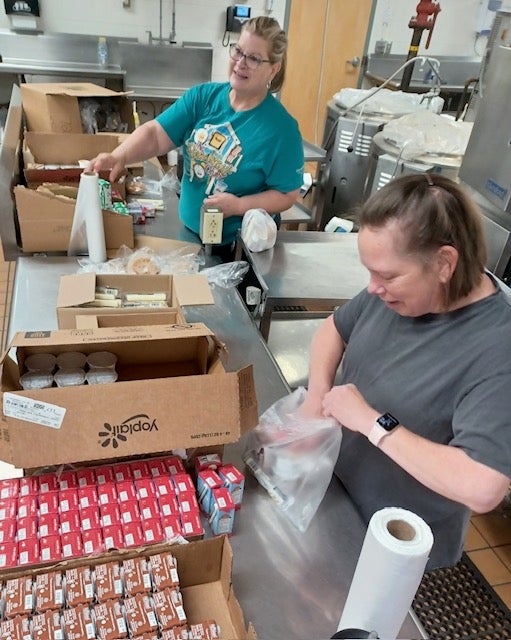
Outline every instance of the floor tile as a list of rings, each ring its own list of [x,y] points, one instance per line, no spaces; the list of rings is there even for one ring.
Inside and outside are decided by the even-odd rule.
[[[491,513],[472,517],[471,521],[488,542],[490,546],[497,546],[511,544],[511,518],[498,513]]]
[[[485,549],[468,552],[468,555],[489,583],[489,584],[493,586],[510,582],[511,584],[511,572],[496,554],[493,549]]]
[[[511,611],[511,583],[507,583],[509,584],[501,585],[494,587],[495,592],[507,606]]]
[[[511,572],[511,545],[505,545],[498,547],[494,547],[494,550],[497,555],[507,567]]]
[[[488,542],[472,522],[470,522],[466,535],[464,548],[465,552],[486,548],[489,546]]]

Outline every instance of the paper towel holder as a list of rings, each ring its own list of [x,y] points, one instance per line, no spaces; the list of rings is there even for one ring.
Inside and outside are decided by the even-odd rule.
[[[360,629],[352,628],[338,630],[331,638],[334,639],[344,639],[348,640],[363,639],[378,639],[379,637],[376,631],[368,631]]]

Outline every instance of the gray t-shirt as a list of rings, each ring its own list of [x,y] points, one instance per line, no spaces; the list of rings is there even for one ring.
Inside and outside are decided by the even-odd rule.
[[[459,310],[443,314],[430,314],[415,318],[401,316],[386,307],[380,299],[364,291],[334,312],[335,325],[347,345],[341,367],[342,383],[353,382],[369,403],[381,413],[390,412],[408,429],[432,441],[462,448],[472,458],[511,477],[511,305],[508,297],[501,291]],[[407,509],[422,517],[432,529],[435,541],[427,569],[455,564],[460,558],[470,514],[467,508],[426,488],[361,435],[344,429],[340,455],[335,471],[367,522],[375,511],[385,507],[399,507]]]

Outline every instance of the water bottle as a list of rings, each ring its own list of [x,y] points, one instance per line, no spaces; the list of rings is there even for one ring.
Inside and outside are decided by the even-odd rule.
[[[103,67],[106,67],[108,63],[108,50],[107,46],[106,37],[102,36],[98,38],[97,50],[98,64]]]

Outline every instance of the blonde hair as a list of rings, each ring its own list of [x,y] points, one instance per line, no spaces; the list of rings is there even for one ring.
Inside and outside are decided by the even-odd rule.
[[[282,87],[284,83],[287,59],[287,48],[288,42],[286,34],[281,28],[277,20],[273,18],[264,16],[260,16],[248,20],[243,24],[242,31],[260,37],[266,41],[268,45],[268,57],[272,64],[280,62],[280,69],[273,78],[270,85],[269,90],[274,93],[279,91]]]

